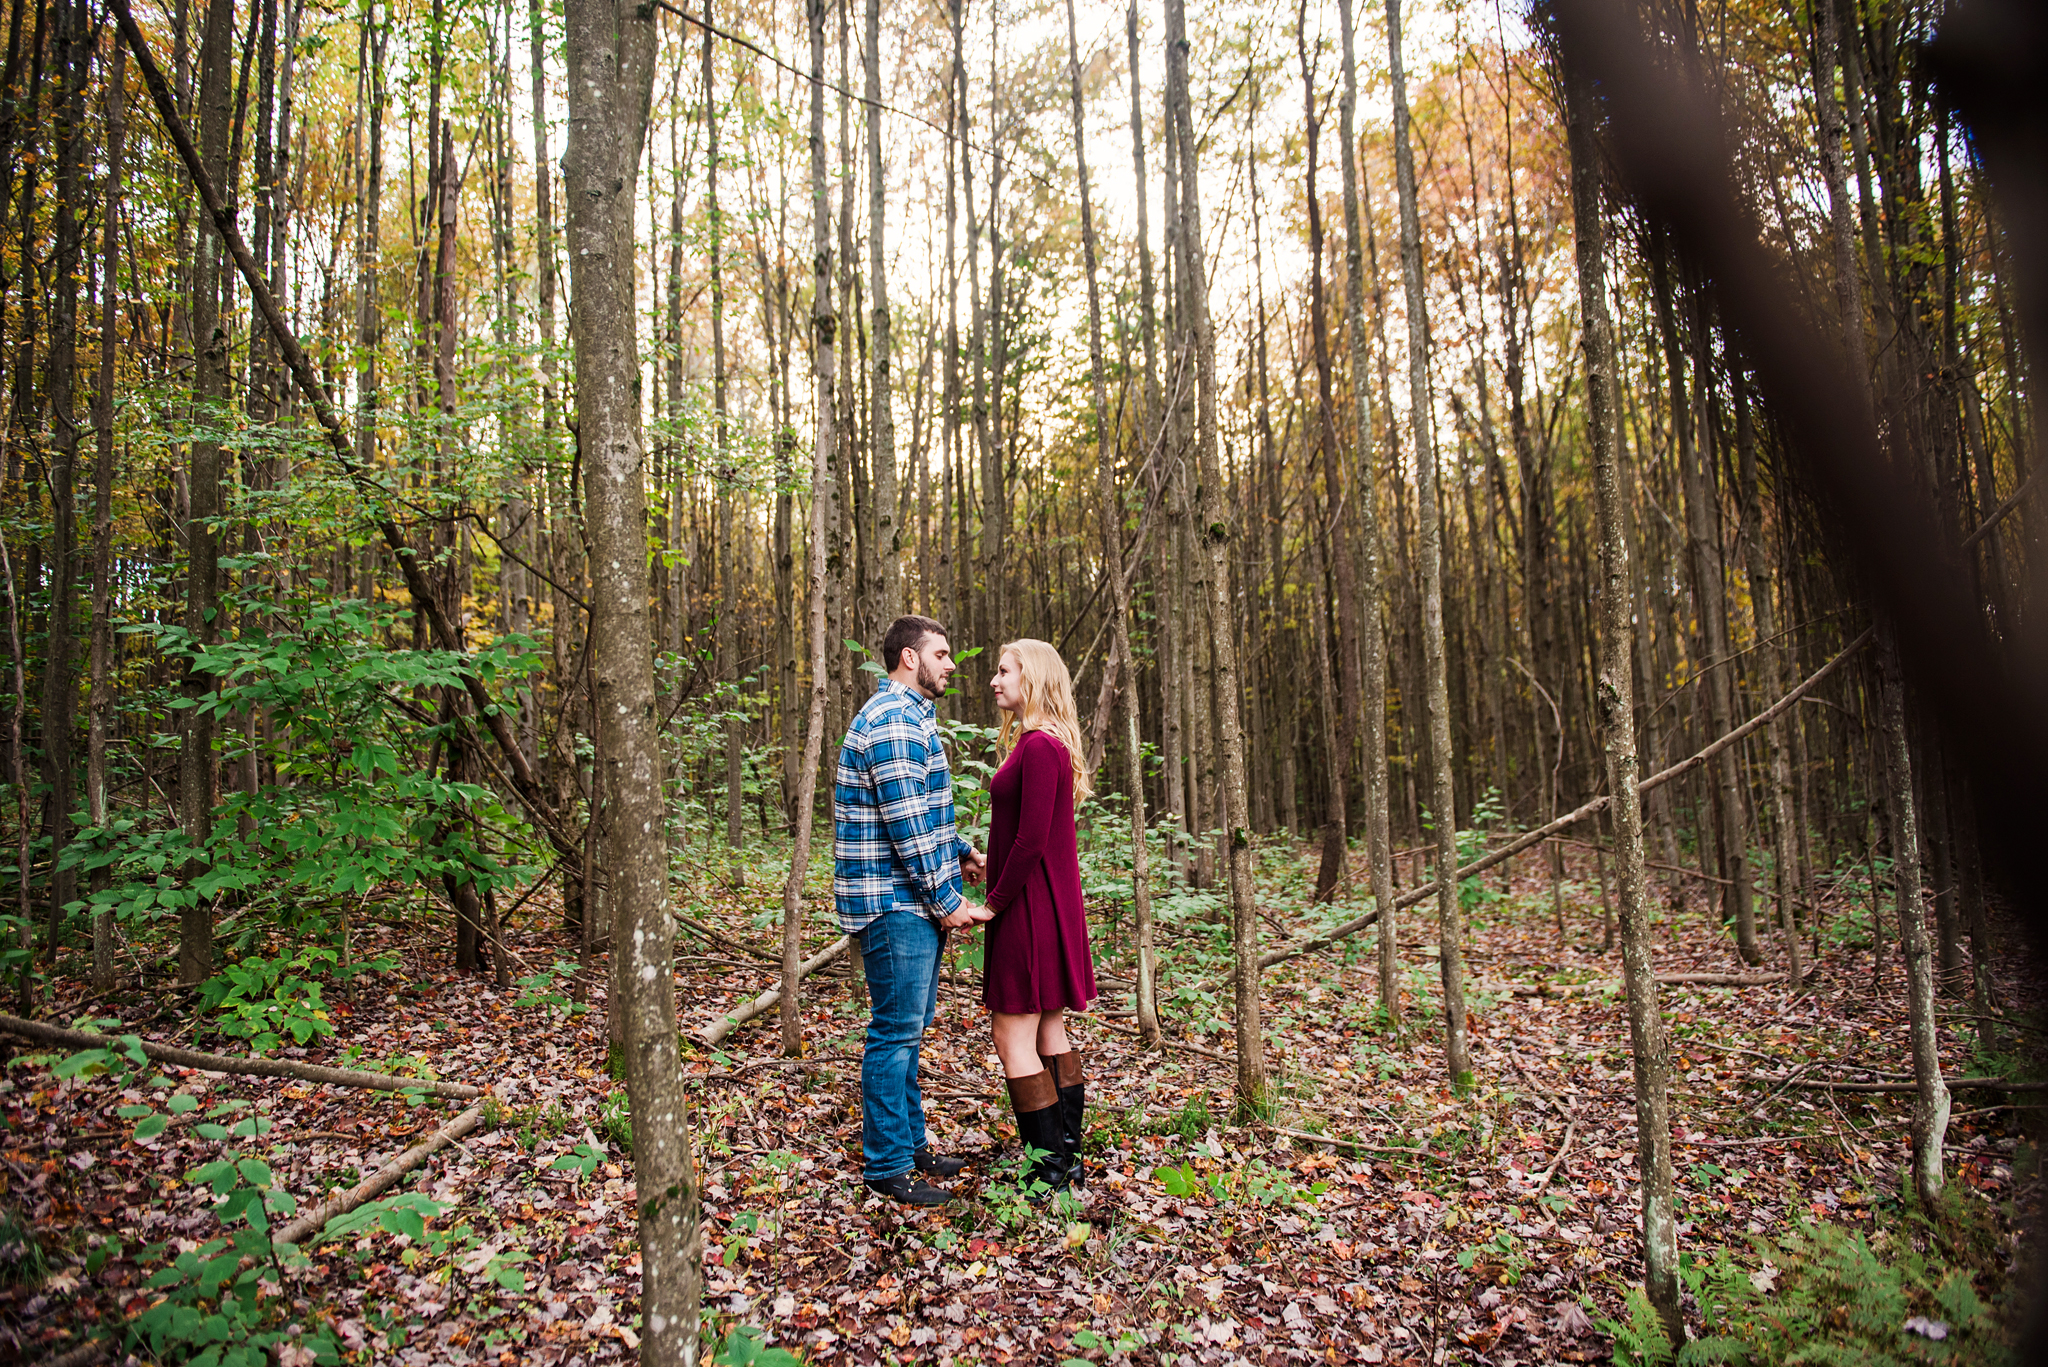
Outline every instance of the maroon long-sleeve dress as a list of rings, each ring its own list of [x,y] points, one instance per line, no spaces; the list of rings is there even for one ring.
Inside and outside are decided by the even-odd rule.
[[[1079,872],[1071,761],[1062,742],[1042,730],[1027,731],[991,781],[991,825],[988,854],[989,906],[996,914],[986,932],[984,1004],[995,1013],[1028,1014],[1083,1007],[1097,996]]]

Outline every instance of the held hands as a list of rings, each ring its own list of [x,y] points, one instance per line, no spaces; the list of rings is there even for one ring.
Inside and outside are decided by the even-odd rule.
[[[959,910],[940,920],[939,925],[949,929],[965,928],[992,920],[995,913],[985,907],[964,901]],[[963,880],[972,885],[979,886],[985,885],[987,868],[986,856],[981,850],[971,850],[960,857],[960,867]]]

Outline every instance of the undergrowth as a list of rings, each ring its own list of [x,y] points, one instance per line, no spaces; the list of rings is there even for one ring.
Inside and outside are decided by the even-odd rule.
[[[1602,1321],[1599,1326],[1614,1338],[1614,1362],[1629,1367],[1691,1367],[1695,1364],[1742,1364],[1746,1367],[1794,1367],[1798,1364],[1885,1367],[1923,1362],[1995,1367],[2016,1362],[2007,1323],[1997,1307],[2005,1281],[2008,1246],[1995,1211],[1981,1197],[1951,1189],[1936,1220],[1912,1205],[1871,1230],[1807,1224],[1778,1240],[1757,1237],[1747,1250],[1718,1249],[1681,1258],[1680,1277],[1698,1311],[1702,1334],[1675,1350],[1640,1287],[1628,1291],[1625,1322]]]

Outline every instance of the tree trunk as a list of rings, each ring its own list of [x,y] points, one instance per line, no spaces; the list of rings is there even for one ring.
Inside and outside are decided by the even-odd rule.
[[[1360,223],[1365,183],[1357,157],[1356,111],[1357,87],[1351,0],[1339,0],[1344,80],[1340,117],[1345,206],[1347,339],[1356,446],[1356,501],[1361,548],[1358,593],[1363,755],[1369,876],[1375,907],[1382,910],[1378,930],[1378,976],[1381,1007],[1389,1021],[1399,1021],[1398,967],[1388,804],[1384,641],[1382,633],[1380,537],[1373,466],[1374,445],[1365,317],[1364,233]]]
[[[1113,660],[1105,669],[1122,679],[1120,701],[1125,723],[1126,794],[1129,805],[1136,964],[1135,1008],[1141,1041],[1148,1047],[1160,1046],[1156,998],[1156,965],[1143,780],[1140,714],[1136,668],[1130,644],[1130,602],[1122,551],[1122,515],[1114,468],[1115,444],[1110,422],[1102,335],[1099,263],[1085,148],[1084,108],[1073,0],[1067,0],[1068,65],[1089,314],[1090,375],[1096,445],[1096,501],[1103,547],[1103,572],[1109,581]]]
[[[1743,505],[1743,541],[1756,641],[1759,679],[1765,697],[1775,699],[1783,694],[1776,617],[1773,604],[1774,581],[1762,543],[1762,524],[1753,428],[1745,382],[1738,365],[1734,378],[1739,475]],[[1799,880],[1791,759],[1787,733],[1796,724],[1793,718],[1779,718],[1768,728],[1769,778],[1773,816],[1776,923],[1790,983],[1795,992],[1800,990],[1805,977],[1794,899]]]
[[[709,229],[709,274],[713,355],[713,459],[719,491],[718,553],[720,600],[717,635],[718,666],[730,693],[724,700],[725,792],[726,842],[734,850],[742,846],[743,791],[742,772],[744,738],[740,716],[740,667],[737,632],[739,569],[735,562],[735,540],[737,469],[729,451],[723,269],[723,223],[718,196],[720,166],[718,105],[713,66],[713,0],[704,0],[702,63],[706,127],[706,212]]]
[[[188,569],[185,624],[196,646],[210,646],[219,639],[219,543],[214,524],[222,512],[222,460],[219,441],[201,438],[191,442],[189,461]],[[193,387],[195,417],[202,428],[217,431],[225,422],[229,382],[226,322],[221,306],[227,250],[218,233],[201,232],[197,239],[191,314],[197,358]],[[202,163],[216,186],[226,185],[230,118],[233,0],[209,0],[199,60],[199,150]],[[179,761],[180,819],[188,846],[196,854],[210,843],[218,777],[213,759],[214,722],[205,709],[194,706],[186,716]],[[178,981],[194,986],[212,973],[212,903],[195,896],[181,913]],[[188,670],[183,694],[196,705],[211,685],[198,670]]]
[[[1590,82],[1577,70],[1567,70],[1565,80],[1577,268],[1588,390],[1589,443],[1592,449],[1600,550],[1600,610],[1598,695],[1605,749],[1623,968],[1631,1040],[1647,1295],[1674,1345],[1685,1338],[1679,1295],[1668,1086],[1671,1059],[1651,956],[1651,934],[1634,724],[1631,613],[1635,607],[1620,467],[1616,356],[1605,286],[1605,228]]]
[[[642,1265],[643,1362],[662,1366],[697,1361],[699,1328],[698,1203],[686,1092],[679,1069],[660,747],[651,655],[644,454],[640,418],[633,251],[634,189],[652,83],[656,35],[652,11],[622,8],[615,0],[567,0],[569,142],[562,162],[568,203],[577,407],[591,548],[594,709],[602,750],[612,951],[618,966],[610,1011],[622,1024]]]
[[[1345,543],[1344,475],[1338,448],[1323,280],[1324,237],[1317,174],[1320,119],[1306,35],[1306,1],[1297,11],[1296,37],[1304,88],[1310,330],[1317,382],[1317,444],[1321,455],[1326,512],[1319,515],[1312,534],[1334,581],[1341,633],[1331,644],[1327,610],[1314,608],[1324,717],[1324,741],[1327,782],[1322,847],[1315,892],[1316,902],[1329,902],[1344,875],[1348,848],[1347,791],[1352,748],[1351,721],[1356,712],[1357,617],[1351,564]]]
[[[824,0],[807,0],[811,61],[809,137],[813,244],[812,334],[814,439],[811,479],[812,494],[806,581],[809,625],[810,689],[803,758],[799,771],[791,865],[784,887],[782,937],[781,1046],[785,1056],[798,1057],[803,1047],[798,995],[801,960],[802,886],[807,870],[822,749],[828,685],[826,619],[826,544],[829,536],[832,472],[828,454],[836,447],[835,347],[837,323],[832,294],[832,255],[828,173],[823,126],[824,92]]]
[[[885,212],[889,187],[882,144],[880,0],[865,0],[864,82],[869,202],[868,251],[871,365],[869,398],[871,419],[870,473],[873,486],[875,543],[880,581],[869,588],[876,597],[875,618],[882,628],[904,611],[899,479],[892,397],[892,331],[885,265]]]
[[[1933,951],[1928,938],[1923,904],[1912,752],[1907,730],[1905,684],[1891,623],[1881,617],[1878,624],[1880,689],[1894,865],[1895,902],[1906,969],[1907,1000],[1915,1089],[1911,1130],[1914,1188],[1926,1213],[1936,1213],[1945,1182],[1942,1150],[1950,1112],[1950,1095],[1941,1073],[1934,1000],[1935,993]]]
[[[1224,505],[1218,446],[1215,341],[1209,312],[1207,269],[1204,260],[1196,140],[1190,99],[1186,26],[1183,0],[1167,0],[1167,107],[1179,153],[1181,193],[1176,205],[1179,270],[1184,273],[1179,297],[1188,308],[1199,400],[1196,447],[1199,454],[1200,542],[1208,560],[1210,645],[1213,652],[1210,705],[1214,718],[1221,855],[1225,861],[1233,927],[1237,1092],[1240,1109],[1256,1113],[1267,1104],[1267,1079],[1260,1019],[1259,980],[1259,916],[1251,880],[1250,835],[1246,827],[1246,784],[1239,716],[1240,696],[1236,645],[1231,625],[1233,598],[1230,576],[1231,527]]]
[[[1469,1088],[1473,1077],[1467,1037],[1458,904],[1456,822],[1442,600],[1442,553],[1435,452],[1429,404],[1427,323],[1414,165],[1401,47],[1400,0],[1386,0],[1395,130],[1396,170],[1401,220],[1401,252],[1407,311],[1411,424],[1415,451],[1424,666],[1424,704],[1427,713],[1431,770],[1430,803],[1435,824],[1436,872],[1440,966],[1444,997],[1447,1067],[1454,1088]]]
[[[107,737],[114,696],[110,680],[114,642],[111,615],[113,550],[112,487],[115,475],[114,420],[119,228],[125,131],[125,48],[114,44],[106,91],[106,186],[102,207],[104,233],[100,285],[100,348],[95,419],[96,438],[94,490],[86,792],[89,825],[104,830],[108,820]],[[98,910],[92,917],[92,987],[95,992],[108,992],[115,985],[115,924],[112,910]],[[98,892],[111,883],[111,869],[95,870],[89,891]]]
[[[83,274],[85,174],[84,93],[93,48],[84,0],[63,0],[56,37],[59,71],[55,125],[58,161],[50,263],[50,350],[44,379],[51,432],[46,474],[51,500],[49,600],[41,705],[43,761],[49,788],[46,827],[49,836],[51,868],[44,953],[54,963],[63,910],[75,897],[76,869],[59,869],[62,854],[71,841],[75,782],[72,745],[77,699],[75,624],[78,571],[76,474],[82,424],[77,407],[78,283]]]

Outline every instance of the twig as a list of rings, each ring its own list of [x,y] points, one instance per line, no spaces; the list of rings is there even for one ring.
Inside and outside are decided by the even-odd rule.
[[[162,1045],[145,1040],[139,1046],[146,1057],[159,1062],[206,1071],[254,1076],[285,1077],[326,1084],[391,1091],[417,1091],[458,1099],[472,1099],[483,1095],[478,1088],[464,1084],[418,1079],[274,1059],[229,1057]],[[0,1030],[47,1044],[121,1051],[124,1046],[120,1039],[0,1014]]]
[[[1576,1131],[1576,1117],[1568,1122],[1565,1134],[1551,1165],[1544,1171],[1540,1179],[1527,1195],[1533,1196],[1541,1193],[1548,1185],[1560,1167],[1571,1146]]]

